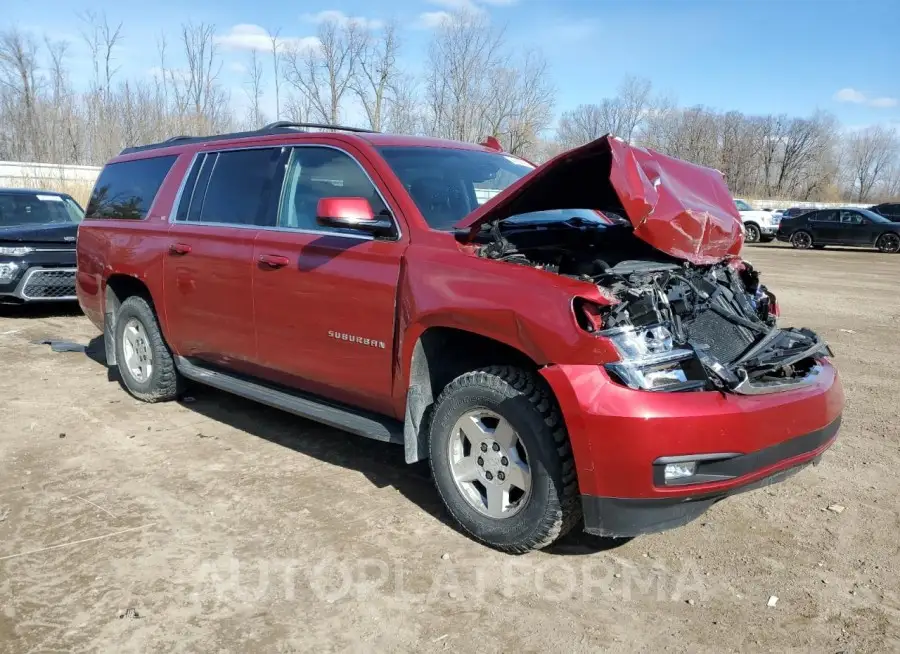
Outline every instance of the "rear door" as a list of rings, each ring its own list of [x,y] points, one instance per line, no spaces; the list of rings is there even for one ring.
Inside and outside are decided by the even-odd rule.
[[[254,249],[253,281],[259,358],[265,376],[271,380],[336,400],[390,415],[397,290],[402,256],[409,241],[397,223],[393,238],[377,239],[357,232],[320,226],[316,221],[317,201],[324,197],[365,197],[372,205],[374,213],[394,214],[372,180],[379,177],[358,151],[349,147],[339,149],[324,145],[302,145],[291,149],[276,228],[259,230]]]
[[[165,305],[171,340],[180,354],[238,370],[246,370],[255,360],[257,354],[253,307],[253,242],[260,227],[274,225],[277,202],[271,198],[280,191],[281,181],[278,164],[283,151],[278,147],[203,152],[199,153],[186,180],[169,233],[169,244],[165,266]]]

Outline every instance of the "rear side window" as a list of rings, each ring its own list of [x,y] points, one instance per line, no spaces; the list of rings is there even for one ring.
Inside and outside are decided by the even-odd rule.
[[[280,192],[283,170],[279,173],[279,163],[283,153],[281,148],[261,148],[210,153],[199,156],[190,172],[176,218],[181,221],[238,225],[274,226],[277,207],[272,201],[272,194]]]
[[[102,171],[95,185],[86,213],[87,218],[141,219],[145,218],[165,178],[178,156],[172,155],[108,164]]]

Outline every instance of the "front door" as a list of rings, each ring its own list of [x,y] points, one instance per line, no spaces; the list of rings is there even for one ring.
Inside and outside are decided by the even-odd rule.
[[[281,190],[277,163],[282,154],[281,148],[263,148],[200,153],[194,163],[169,231],[169,250],[166,254],[165,273],[165,307],[171,343],[174,349],[183,356],[199,358],[210,363],[239,370],[246,369],[256,358],[256,339],[253,309],[253,270],[254,240],[260,227],[274,224],[276,200],[272,201],[271,192]]]
[[[316,208],[320,197],[363,197],[369,200],[376,214],[390,211],[370,178],[375,172],[362,167],[360,152],[311,145],[292,148],[275,230],[261,229],[255,241],[253,279],[259,362],[270,380],[380,413],[390,414],[397,291],[402,256],[409,241],[399,228],[392,239],[375,239],[356,232],[317,225]]]
[[[842,243],[860,246],[871,245],[873,241],[872,230],[871,226],[860,212],[852,210],[846,210],[842,209],[840,212],[840,239]]]
[[[811,215],[808,222],[815,243],[834,243],[839,242],[840,225],[839,220],[838,211],[834,210],[820,210]]]

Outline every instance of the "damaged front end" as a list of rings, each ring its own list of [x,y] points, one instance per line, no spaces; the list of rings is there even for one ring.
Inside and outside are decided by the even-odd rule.
[[[787,391],[812,382],[818,373],[820,358],[832,355],[828,345],[809,329],[779,328],[776,323],[777,306],[774,297],[759,281],[759,274],[747,263],[732,260],[708,266],[623,262],[594,277],[594,282],[615,296],[618,302],[608,307],[589,307],[581,301],[575,309],[594,318],[582,321],[584,327],[612,341],[621,356],[621,361],[607,365],[608,372],[622,383],[634,388],[665,391],[718,390],[750,395]]]
[[[555,211],[523,216],[485,226],[475,241],[475,256],[539,269],[593,284],[607,301],[601,304],[579,296],[572,301],[575,318],[581,329],[612,341],[620,360],[605,365],[607,372],[617,381],[632,388],[657,391],[717,390],[747,395],[780,392],[815,382],[822,357],[832,355],[828,345],[809,329],[780,327],[776,324],[778,309],[775,296],[760,283],[759,274],[750,264],[732,256],[711,264],[699,265],[667,255],[636,238],[626,219],[608,211]]]

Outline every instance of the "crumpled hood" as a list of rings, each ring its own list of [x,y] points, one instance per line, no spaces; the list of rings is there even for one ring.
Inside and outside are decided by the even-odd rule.
[[[0,226],[0,242],[4,241],[71,244],[74,248],[78,225],[74,223],[56,223],[54,224],[32,225]]]
[[[642,148],[631,146],[617,138],[608,135],[557,156],[517,181],[464,218],[456,227],[474,237],[482,224],[529,212],[556,209],[594,209],[622,213],[634,227],[634,235],[662,252],[698,265],[712,264],[739,253],[743,240],[740,214],[720,172]]]

